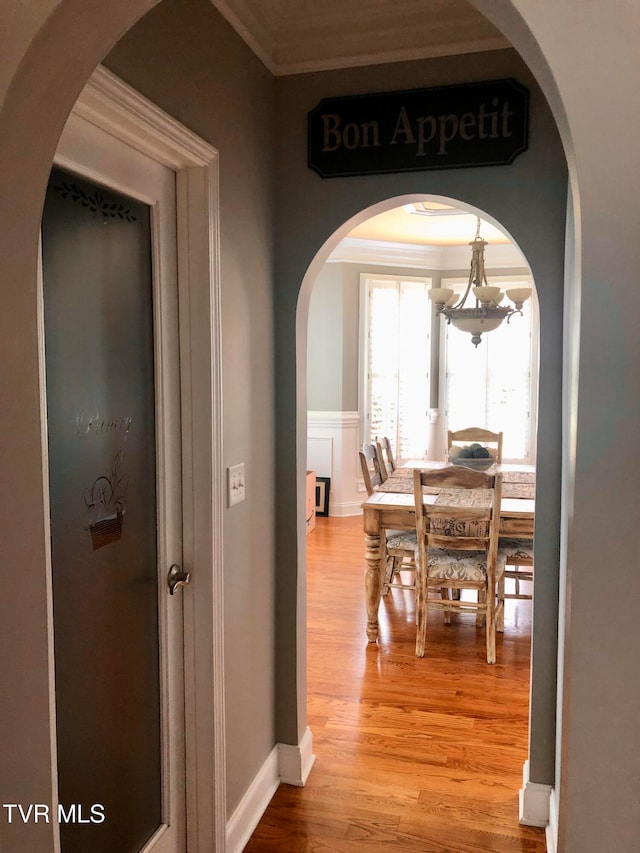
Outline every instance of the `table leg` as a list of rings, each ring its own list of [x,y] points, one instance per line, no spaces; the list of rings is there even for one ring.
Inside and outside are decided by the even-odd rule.
[[[366,563],[365,576],[365,588],[367,619],[367,637],[369,642],[376,643],[378,636],[378,613],[383,583],[382,573],[384,569],[386,550],[382,537],[385,533],[380,527],[378,513],[369,513],[365,510],[364,519],[365,541],[365,559]]]

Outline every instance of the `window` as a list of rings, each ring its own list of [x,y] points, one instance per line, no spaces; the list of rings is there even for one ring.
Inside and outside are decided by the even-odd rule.
[[[361,365],[361,393],[364,443],[370,443],[383,436],[389,436],[395,455],[399,458],[422,457],[426,450],[428,421],[431,305],[427,295],[431,279],[404,277],[400,279],[368,275],[361,275]]]
[[[444,412],[444,430],[477,426],[504,433],[503,454],[504,461],[535,463],[535,449],[537,382],[537,304],[534,291],[531,298],[524,303],[522,316],[514,315],[510,322],[504,321],[499,328],[482,336],[481,343],[475,349],[468,333],[463,333],[443,319],[441,335],[443,375],[440,382],[441,394],[441,408]],[[498,277],[491,277],[491,283],[504,288],[532,285],[530,280]],[[467,285],[459,280],[443,280],[442,287],[452,287],[460,292]]]

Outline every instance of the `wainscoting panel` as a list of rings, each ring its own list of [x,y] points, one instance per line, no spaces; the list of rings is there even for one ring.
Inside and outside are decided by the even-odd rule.
[[[331,478],[329,512],[330,516],[348,516],[360,513],[362,502],[366,496],[359,481],[359,464],[358,460],[360,416],[358,412],[308,412],[307,445],[307,468],[316,472],[317,476]]]
[[[333,436],[308,436],[307,455],[307,470],[311,470],[315,472],[318,477],[331,477],[333,468]]]

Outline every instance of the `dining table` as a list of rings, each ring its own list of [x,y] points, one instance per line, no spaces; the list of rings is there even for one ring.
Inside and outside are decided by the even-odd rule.
[[[366,633],[369,643],[375,643],[378,638],[378,613],[387,558],[385,530],[416,530],[413,476],[414,469],[433,470],[449,467],[451,463],[419,460],[409,460],[400,466],[362,503],[365,546],[365,588],[367,619]],[[490,473],[502,473],[503,477],[500,517],[500,535],[533,540],[535,501],[535,467],[530,465],[496,463],[489,468]],[[439,500],[439,489],[424,487],[423,492],[424,503],[434,503]],[[457,490],[447,489],[447,494],[451,495]]]

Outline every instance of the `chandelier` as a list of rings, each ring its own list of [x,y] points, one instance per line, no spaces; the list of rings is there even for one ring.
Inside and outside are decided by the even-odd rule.
[[[472,335],[472,343],[477,347],[481,340],[481,335],[497,328],[506,317],[508,322],[513,314],[522,314],[522,306],[531,294],[531,287],[512,288],[505,292],[515,307],[499,305],[505,296],[499,287],[489,286],[484,269],[484,250],[487,243],[480,235],[480,221],[478,217],[475,239],[468,244],[472,247],[472,256],[468,284],[460,301],[454,290],[449,288],[430,288],[429,298],[434,302],[438,315],[442,315],[457,328]],[[475,299],[475,307],[465,307],[472,288]]]

